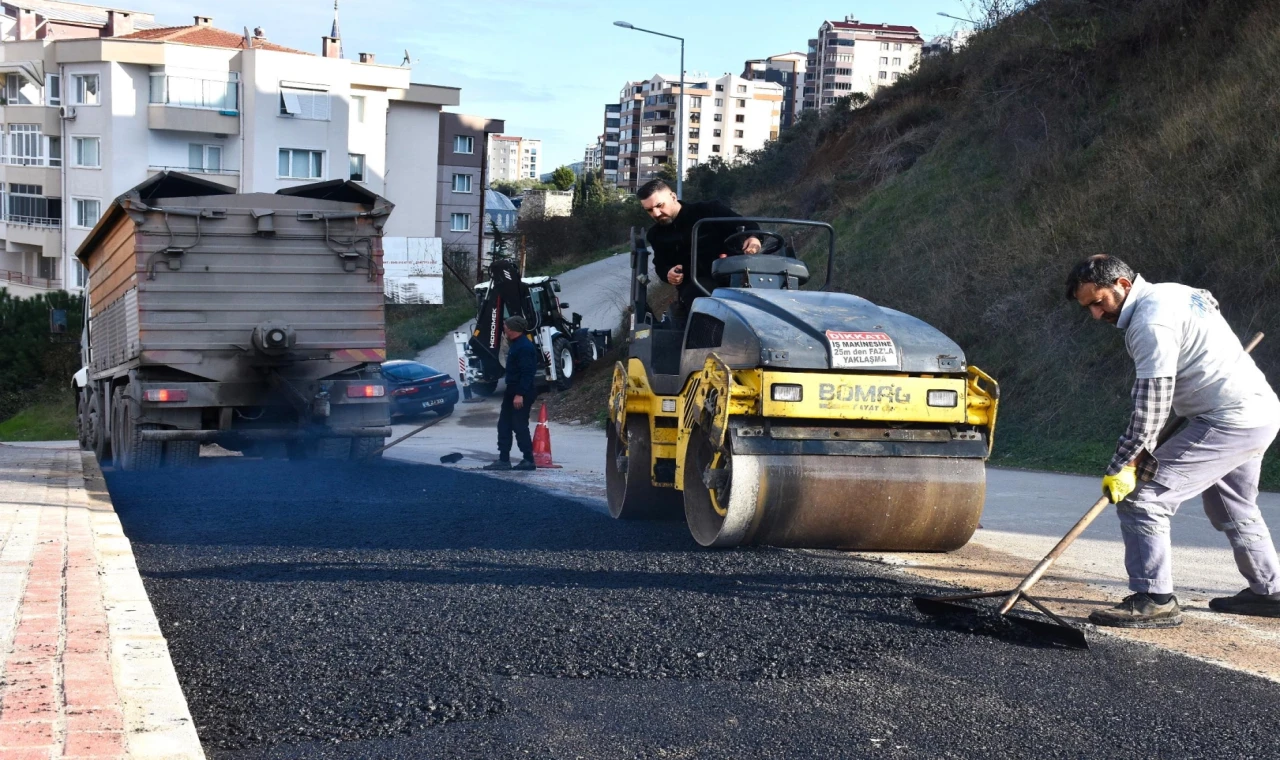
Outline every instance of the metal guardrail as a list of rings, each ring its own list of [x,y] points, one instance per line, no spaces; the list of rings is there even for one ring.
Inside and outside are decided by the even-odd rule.
[[[183,173],[194,174],[222,175],[231,176],[239,176],[241,171],[232,169],[215,170],[192,168],[188,166],[172,166],[150,165],[148,169],[154,171],[174,171]]]
[[[19,272],[7,270],[0,270],[0,284],[9,283],[18,284],[53,290],[62,289],[62,281],[58,279],[54,279],[35,277]]]
[[[0,221],[34,227],[59,228],[62,226],[62,219],[20,215],[4,214],[0,216]]]

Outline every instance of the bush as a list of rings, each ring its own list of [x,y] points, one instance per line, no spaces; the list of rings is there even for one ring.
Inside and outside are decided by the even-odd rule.
[[[0,421],[9,418],[46,391],[58,392],[70,386],[72,375],[81,368],[79,339],[83,318],[83,298],[60,291],[25,299],[16,298],[0,288]],[[55,336],[50,334],[50,312],[53,308],[67,310],[67,333]]]
[[[584,262],[590,257],[605,249],[627,244],[631,226],[647,226],[648,219],[637,201],[633,198],[601,205],[585,206],[570,216],[520,220],[517,233],[524,236],[526,248],[526,272],[537,272],[546,270],[564,262]]]

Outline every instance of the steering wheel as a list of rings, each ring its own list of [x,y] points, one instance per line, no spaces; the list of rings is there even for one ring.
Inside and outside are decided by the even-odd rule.
[[[779,233],[757,230],[744,230],[732,234],[725,238],[724,243],[725,248],[730,251],[736,250],[742,252],[747,238],[754,237],[760,240],[761,247],[756,255],[775,255],[786,250],[786,241]]]

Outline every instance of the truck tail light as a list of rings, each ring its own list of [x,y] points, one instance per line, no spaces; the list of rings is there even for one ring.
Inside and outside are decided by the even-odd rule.
[[[188,392],[184,389],[149,389],[144,391],[143,399],[148,402],[184,402],[188,400]]]
[[[403,387],[393,390],[391,395],[395,397],[413,395],[418,393],[419,388],[415,386],[410,386],[408,387]]]
[[[382,385],[349,385],[346,391],[348,398],[376,398],[385,396],[385,387]]]

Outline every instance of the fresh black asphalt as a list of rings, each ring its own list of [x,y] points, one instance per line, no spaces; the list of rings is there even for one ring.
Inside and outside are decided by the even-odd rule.
[[[513,475],[495,478],[449,468],[391,463],[371,467],[224,459],[187,471],[108,474],[109,487],[165,635],[200,736],[211,758],[392,758],[1115,757],[1274,757],[1280,714],[1280,685],[1138,645],[1095,636],[1088,652],[1058,650],[940,628],[914,610],[909,597],[930,588],[902,580],[886,568],[826,552],[700,550],[681,522],[614,522],[599,507],[526,487]]]

